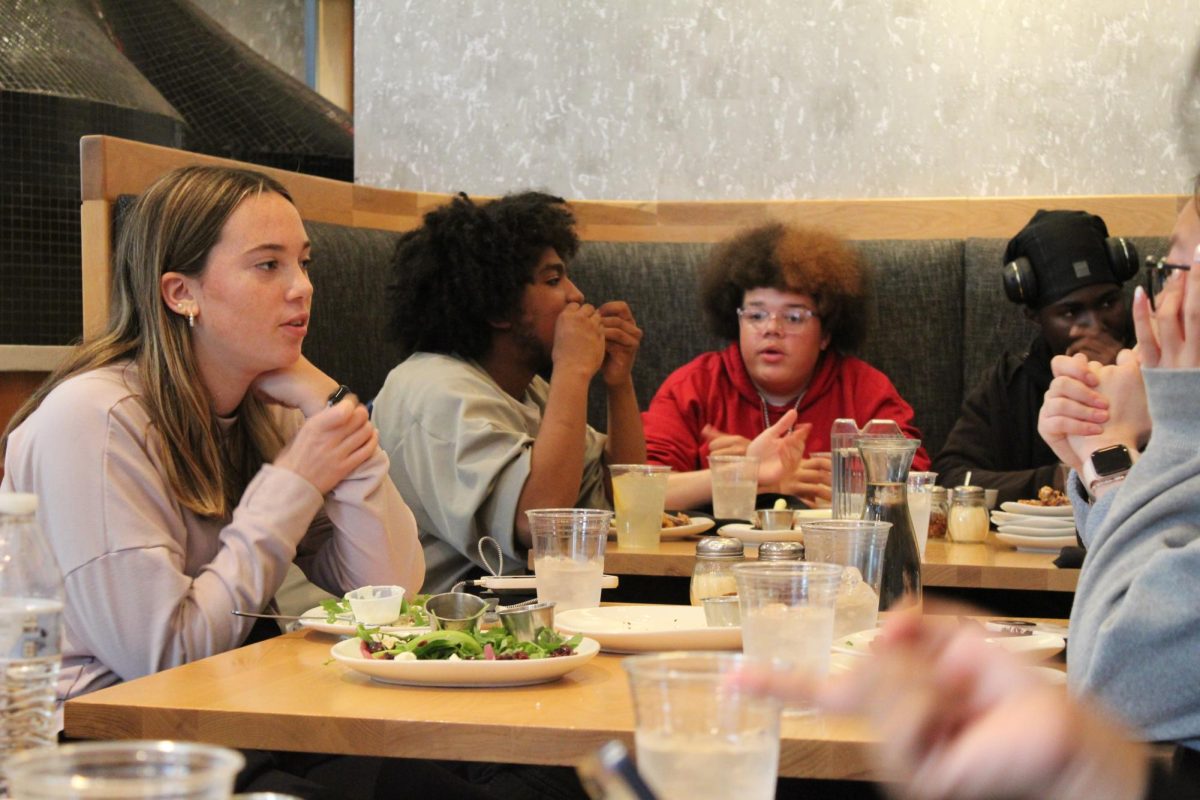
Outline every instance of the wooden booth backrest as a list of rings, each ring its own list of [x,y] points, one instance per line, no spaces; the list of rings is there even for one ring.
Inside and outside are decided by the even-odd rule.
[[[854,242],[873,271],[874,297],[864,310],[874,325],[861,355],[890,376],[913,407],[931,453],[939,448],[956,416],[963,396],[986,366],[1005,350],[1023,350],[1034,333],[1018,307],[1004,300],[998,276],[1003,243],[1040,208],[1081,208],[1103,216],[1113,235],[1133,236],[1143,251],[1157,252],[1186,197],[1128,196],[692,202],[636,201],[572,201],[584,246],[572,267],[572,276],[592,302],[626,298],[646,333],[634,377],[643,408],[666,375],[699,353],[722,344],[706,331],[696,301],[696,275],[712,244],[747,226],[770,220],[824,226]],[[97,135],[81,141],[84,331],[93,335],[107,318],[113,231],[121,207],[168,169],[191,164],[221,164],[259,169],[280,180],[292,194],[313,240],[314,313],[304,351],[316,364],[366,397],[373,396],[399,355],[385,333],[388,264],[397,233],[416,227],[424,213],[449,199],[447,194],[382,190]],[[603,427],[602,392],[592,391],[591,421]]]

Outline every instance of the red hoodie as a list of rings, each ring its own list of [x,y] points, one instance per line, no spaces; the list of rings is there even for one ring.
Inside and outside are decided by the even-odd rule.
[[[700,432],[709,423],[722,432],[753,438],[764,431],[763,400],[749,377],[736,342],[721,351],[705,353],[671,374],[659,389],[643,417],[649,462],[667,465],[680,472],[708,468],[708,447]],[[883,373],[857,358],[825,350],[799,406],[799,421],[814,425],[805,445],[805,454],[830,451],[830,429],[836,418],[853,418],[860,427],[872,419],[894,419],[908,438],[920,438],[920,433],[912,424],[913,410]],[[913,470],[927,470],[931,461],[922,447],[914,455]],[[767,405],[769,423],[775,422],[792,407]]]

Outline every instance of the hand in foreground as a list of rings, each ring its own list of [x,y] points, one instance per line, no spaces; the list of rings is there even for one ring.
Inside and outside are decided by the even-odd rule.
[[[556,370],[563,368],[576,369],[590,379],[601,367],[606,355],[606,341],[601,318],[591,304],[568,303],[557,319],[551,356]]]
[[[323,409],[330,394],[336,389],[339,384],[302,356],[290,366],[259,375],[253,383],[251,389],[259,397],[265,401],[291,408],[299,408],[306,417],[311,417]]]
[[[631,379],[631,373],[643,333],[638,326],[628,305],[622,301],[611,301],[601,305],[597,310],[602,326],[605,342],[605,354],[601,369],[603,378],[607,386],[613,387],[622,385]]]
[[[1156,298],[1157,311],[1151,312],[1147,296],[1140,286],[1135,291],[1133,305],[1133,317],[1138,340],[1138,355],[1143,365],[1152,368],[1190,369],[1200,367],[1200,276],[1193,277],[1192,272],[1176,271],[1168,279],[1162,291]],[[1200,263],[1193,259],[1193,270]]]
[[[1061,688],[1045,683],[1012,655],[986,644],[981,633],[963,627],[924,624],[918,614],[895,614],[878,639],[873,657],[861,659],[857,669],[823,685],[815,685],[796,674],[753,667],[731,679],[747,690],[791,701],[815,702],[828,711],[866,716],[881,741],[876,754],[885,770],[901,778],[900,795],[915,798],[1029,798],[1048,799],[1089,797],[1098,800],[1141,797],[1149,773],[1144,748],[1128,740],[1115,723],[1069,697]]]
[[[351,396],[334,406],[326,408],[307,419],[291,442],[275,459],[274,465],[289,470],[311,482],[323,494],[327,494],[374,453],[377,446],[377,431],[369,421],[366,409]]]
[[[1038,432],[1061,462],[1079,471],[1085,454],[1077,454],[1067,437],[1095,436],[1104,432],[1103,424],[1109,420],[1109,399],[1097,389],[1099,379],[1092,365],[1084,355],[1056,356],[1050,364],[1055,376],[1045,397],[1038,417]]]
[[[1114,364],[1119,352],[1124,349],[1124,345],[1105,330],[1101,329],[1096,334],[1083,336],[1071,344],[1066,351],[1067,356],[1082,354],[1089,361],[1094,361],[1104,365]]]
[[[1116,364],[1093,369],[1097,380],[1096,391],[1109,400],[1108,421],[1103,424],[1100,434],[1078,435],[1072,434],[1067,437],[1067,443],[1082,461],[1098,449],[1115,444],[1122,444],[1131,449],[1141,449],[1149,439],[1151,425],[1140,364],[1133,351],[1124,350],[1118,355]]]
[[[803,458],[804,441],[799,442],[799,446],[789,438],[781,442],[779,452],[782,468],[779,491],[799,498],[811,507],[830,506],[832,497],[831,491],[832,471],[831,458],[827,456]]]

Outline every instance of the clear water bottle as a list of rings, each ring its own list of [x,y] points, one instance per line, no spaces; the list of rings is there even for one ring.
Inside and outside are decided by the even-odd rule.
[[[0,493],[0,677],[0,761],[19,751],[56,744],[57,738],[55,688],[61,661],[61,625],[64,597],[61,573],[36,521],[37,497],[31,494]],[[6,789],[0,776],[0,796]]]

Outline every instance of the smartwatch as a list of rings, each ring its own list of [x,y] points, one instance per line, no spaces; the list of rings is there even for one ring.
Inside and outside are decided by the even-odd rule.
[[[1124,480],[1133,463],[1129,450],[1125,445],[1118,444],[1095,450],[1083,466],[1083,478],[1089,492],[1094,495],[1097,489],[1105,485]]]
[[[351,393],[350,388],[343,384],[337,387],[327,398],[327,407],[332,407],[338,403]]]

